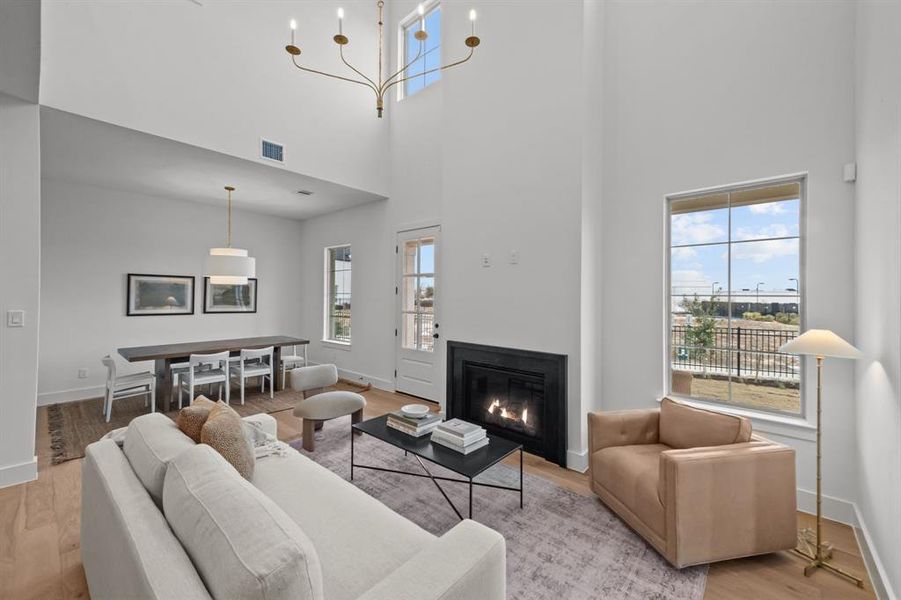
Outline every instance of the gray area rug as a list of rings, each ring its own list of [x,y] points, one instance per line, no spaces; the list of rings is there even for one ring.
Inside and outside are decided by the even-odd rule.
[[[524,508],[520,510],[518,493],[488,488],[474,488],[473,519],[500,532],[506,538],[508,598],[518,600],[584,600],[595,599],[692,600],[704,598],[707,566],[678,570],[673,568],[595,497],[583,496],[558,486],[541,477],[524,474]],[[458,519],[432,482],[428,479],[355,468],[354,484],[392,509],[434,534],[441,535],[458,523]],[[346,418],[327,422],[322,431],[316,432],[316,451],[309,453],[300,449],[300,440],[291,442],[291,446],[349,481],[350,441],[350,420]],[[414,458],[387,444],[365,435],[355,438],[356,463],[416,472],[422,471]],[[518,485],[519,470],[498,464],[478,480],[512,486]],[[442,482],[442,486],[463,515],[468,505],[468,485]],[[452,473],[430,463],[424,463],[434,474],[455,477]]]

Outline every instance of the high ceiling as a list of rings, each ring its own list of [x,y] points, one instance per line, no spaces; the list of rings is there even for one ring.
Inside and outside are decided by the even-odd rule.
[[[41,119],[42,177],[51,179],[197,202],[221,205],[225,202],[225,184],[237,187],[233,198],[234,208],[295,219],[304,219],[383,199],[383,196],[293,172],[278,166],[250,161],[46,107],[42,107]],[[298,190],[312,191],[313,195],[299,195]]]

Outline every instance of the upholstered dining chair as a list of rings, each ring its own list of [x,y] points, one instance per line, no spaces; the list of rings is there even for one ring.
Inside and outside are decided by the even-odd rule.
[[[337,367],[332,364],[296,368],[290,371],[290,385],[292,389],[302,392],[304,397],[296,406],[293,414],[303,419],[302,432],[302,445],[305,450],[313,452],[314,448],[314,431],[322,428],[324,421],[348,415],[352,416],[352,423],[359,423],[362,419],[366,400],[362,395],[348,391],[325,391],[325,388],[335,385],[338,381]]]
[[[106,422],[110,422],[113,401],[129,397],[140,396],[145,396],[145,407],[150,402],[151,412],[155,412],[155,390],[156,378],[153,372],[145,372],[122,375],[118,375],[116,362],[109,354],[100,359],[107,369],[107,377],[103,410]]]
[[[230,377],[236,379],[240,386],[241,404],[245,404],[245,383],[248,378],[259,377],[261,381],[261,393],[265,393],[265,384],[268,377],[270,385],[270,398],[274,398],[274,386],[275,366],[273,362],[274,346],[260,349],[242,349],[236,365],[232,365],[230,371]]]

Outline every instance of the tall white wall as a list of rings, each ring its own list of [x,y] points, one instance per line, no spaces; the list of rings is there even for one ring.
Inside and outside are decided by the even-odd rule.
[[[35,432],[39,311],[40,225],[40,118],[38,105],[40,50],[40,3],[3,0],[0,4],[0,320],[0,439],[0,488],[36,478]],[[8,329],[6,321],[7,310],[25,310],[25,327]]]
[[[858,172],[856,187],[856,234],[857,343],[865,356],[857,365],[857,386],[853,404],[856,408],[857,432],[859,506],[873,549],[878,551],[888,598],[901,591],[901,552],[896,541],[901,537],[901,372],[901,202],[901,84],[897,59],[901,54],[901,3],[860,2],[857,11],[857,34],[856,129]]]
[[[304,311],[309,328],[322,326],[322,247],[329,242],[351,242],[354,246],[354,284],[353,345],[349,351],[318,345],[313,352],[347,369],[381,381],[394,382],[394,233],[409,224],[440,221],[443,230],[439,286],[441,342],[451,339],[567,354],[569,358],[569,445],[571,465],[581,467],[584,460],[583,412],[580,394],[579,294],[581,149],[578,143],[582,102],[580,91],[582,43],[581,3],[538,2],[474,2],[480,17],[475,28],[483,41],[470,63],[442,74],[442,82],[398,103],[393,94],[386,110],[390,121],[391,183],[388,201],[311,220],[304,224],[305,264],[313,268]],[[443,4],[443,57],[446,62],[464,55],[463,39],[469,35],[468,4],[452,2]],[[413,1],[393,4],[389,23],[395,24],[417,5]],[[515,249],[520,255],[519,265],[508,265],[508,254]],[[483,254],[490,254],[493,266],[484,269],[479,263]],[[535,53],[535,40],[554,39]],[[542,85],[533,85],[539,73]]]
[[[611,1],[606,8],[604,79],[604,149],[602,229],[603,293],[600,312],[604,329],[600,344],[602,355],[601,406],[606,409],[652,407],[664,391],[664,196],[671,193],[798,172],[809,173],[805,256],[806,326],[829,328],[854,341],[853,253],[854,217],[852,186],[842,181],[842,166],[854,158],[853,100],[854,8],[850,2],[698,3]],[[824,494],[842,501],[826,501],[831,516],[852,521],[856,492],[854,366],[848,362],[830,361],[827,367],[827,391],[824,401]],[[804,427],[780,426],[759,422],[754,427],[797,448],[799,488],[815,490],[813,430]],[[812,412],[815,375],[810,364],[806,374],[805,399]],[[803,509],[812,509],[812,494],[800,494]]]
[[[0,319],[0,404],[0,488],[36,478],[37,472],[34,444],[39,318],[40,220],[40,119],[38,106],[0,94]],[[6,327],[6,315],[9,310],[25,310],[25,326],[21,328]]]
[[[256,314],[203,314],[203,263],[210,247],[222,244],[225,228],[225,208],[84,185],[45,180],[42,188],[41,283],[42,336],[39,369],[39,403],[97,397],[107,375],[99,359],[120,347],[277,334],[309,336],[301,324],[301,297],[304,286],[300,272],[300,222],[239,211],[233,213],[233,235],[236,245],[247,248],[257,261],[258,305]],[[126,275],[132,273],[195,275],[195,315],[126,317]],[[136,363],[131,370],[152,369],[152,363]],[[88,379],[77,378],[79,368],[88,368]]]
[[[157,2],[45,2],[43,9],[43,51],[41,103],[55,108],[251,160],[259,160],[261,135],[286,145],[285,168],[376,193],[387,191],[387,167],[383,150],[388,123],[375,117],[375,95],[368,88],[296,70],[284,48],[289,40],[289,19],[297,18],[297,45],[302,49],[300,64],[345,76],[354,76],[340,61],[332,36],[337,31],[336,2],[321,0],[298,2],[243,2],[168,0]],[[369,75],[377,72],[376,2],[356,1],[346,3],[345,31],[351,39],[345,56]]]

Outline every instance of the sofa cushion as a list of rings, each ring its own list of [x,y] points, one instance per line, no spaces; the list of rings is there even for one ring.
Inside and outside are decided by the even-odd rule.
[[[180,410],[176,419],[176,423],[181,431],[190,437],[196,443],[201,443],[201,431],[204,424],[209,416],[211,411],[217,404],[201,395],[194,399],[190,405],[181,409]]]
[[[661,401],[661,409],[659,422],[660,442],[674,448],[682,449],[748,442],[751,436],[751,425],[749,420],[743,417],[725,414],[697,408],[665,398]]]
[[[286,456],[271,456],[257,460],[253,484],[283,509],[301,528],[314,544],[321,560],[325,597],[331,600],[354,600],[428,545],[435,537],[332,472],[291,449]]]
[[[253,474],[255,459],[253,443],[246,435],[244,425],[239,414],[221,401],[211,409],[208,417],[202,427],[200,437],[201,443],[209,445],[226,459],[243,477],[249,480]]]
[[[195,446],[194,441],[180,431],[174,421],[160,413],[150,413],[133,419],[126,430],[123,450],[133,470],[156,504],[162,507],[163,485],[168,463],[184,451]]]
[[[670,448],[662,444],[641,444],[609,447],[596,451],[591,457],[592,476],[596,485],[601,486],[629,509],[650,529],[660,536],[665,538],[665,509],[658,495],[659,466],[660,454]]]
[[[169,464],[164,486],[163,509],[171,528],[189,555],[211,595],[220,599],[231,598],[277,600],[323,599],[321,567],[317,553],[309,539],[295,522],[271,500],[247,481],[211,447],[201,444],[183,453]]]

